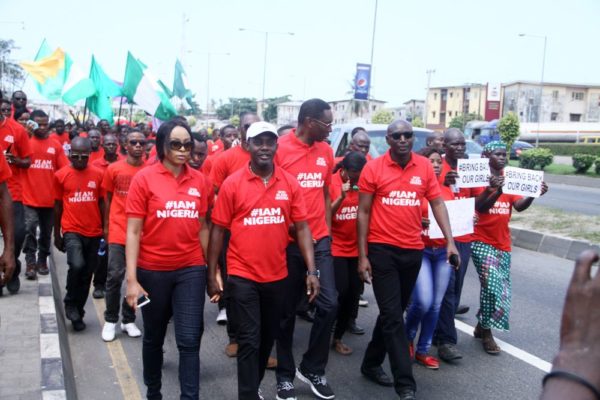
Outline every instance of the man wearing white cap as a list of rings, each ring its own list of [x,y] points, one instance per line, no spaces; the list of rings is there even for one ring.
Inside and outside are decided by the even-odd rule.
[[[309,272],[316,272],[312,237],[308,224],[305,204],[296,178],[274,164],[273,160],[277,147],[277,132],[274,126],[265,122],[254,122],[248,129],[246,135],[247,148],[250,154],[250,163],[227,178],[221,186],[212,217],[213,225],[211,231],[208,252],[208,292],[214,301],[222,291],[217,279],[218,271],[217,265],[225,230],[230,230],[231,234],[227,256],[228,279],[226,289],[230,303],[230,311],[236,322],[238,347],[237,361],[238,371],[238,399],[259,399],[259,385],[264,375],[269,355],[279,328],[285,291],[285,279],[288,274],[286,259],[286,248],[288,244],[288,226],[293,223],[296,227],[298,244]],[[309,274],[306,278],[306,291],[312,301],[319,293],[319,281],[315,275]]]

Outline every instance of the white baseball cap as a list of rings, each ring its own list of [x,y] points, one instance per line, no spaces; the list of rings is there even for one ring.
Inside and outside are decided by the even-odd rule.
[[[247,140],[258,136],[263,133],[272,133],[276,137],[278,137],[277,130],[275,126],[267,122],[260,121],[258,122],[252,123],[246,132],[246,138]]]

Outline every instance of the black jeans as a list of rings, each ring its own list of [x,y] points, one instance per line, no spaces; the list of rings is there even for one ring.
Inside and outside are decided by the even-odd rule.
[[[25,255],[26,264],[46,263],[50,252],[51,236],[54,223],[54,217],[53,208],[34,207],[24,206],[25,228],[25,237],[23,251]],[[37,238],[37,231],[38,225],[40,232],[39,238]],[[36,257],[36,250],[37,252],[37,260]]]
[[[308,349],[304,354],[300,367],[307,372],[323,376],[328,361],[331,330],[337,315],[337,295],[333,265],[330,249],[330,238],[326,237],[317,241],[314,247],[316,265],[320,272],[320,292],[315,301],[316,305],[316,312],[309,339]],[[296,317],[296,309],[300,296],[306,295],[306,273],[307,269],[297,243],[291,243],[287,249],[288,276],[285,281],[284,313],[280,326],[280,334],[277,340],[277,352],[278,364],[276,372],[277,382],[288,381],[293,381],[295,374],[295,364],[292,351],[293,339]]]
[[[471,254],[471,242],[455,242],[460,255],[461,261],[459,269],[452,272],[449,283],[442,302],[436,330],[433,339],[433,344],[457,344],[457,333],[454,321],[456,311],[459,305],[464,281]]]
[[[147,389],[147,399],[162,399],[161,386],[164,339],[169,321],[172,316],[176,342],[179,353],[179,378],[181,395],[180,399],[199,399],[200,369],[200,344],[203,331],[203,316],[206,287],[206,266],[191,266],[172,271],[153,271],[137,268],[137,277],[140,284],[148,293],[151,302],[142,308],[144,330],[142,351],[143,363],[143,376]]]
[[[13,281],[17,280],[21,270],[21,264],[19,258],[24,241],[25,237],[25,221],[24,208],[23,203],[19,201],[15,201],[13,204],[14,237],[15,244],[14,248],[15,260],[15,270],[13,276],[11,280]]]
[[[238,400],[257,400],[260,383],[264,376],[267,363],[274,341],[279,330],[279,323],[281,319],[283,300],[286,294],[284,280],[266,283],[260,283],[236,276],[230,276],[227,285],[228,301],[231,312],[237,323],[237,342],[239,346],[237,356],[238,390]]]
[[[412,372],[412,361],[409,354],[409,347],[405,331],[403,313],[407,305],[416,281],[420,269],[422,258],[422,250],[404,249],[384,244],[368,244],[368,256],[372,269],[372,281],[374,294],[380,311],[373,332],[372,338],[366,350],[362,363],[363,367],[368,369],[378,367],[383,363],[386,353],[388,354],[396,391],[409,387],[416,390],[416,384]]]
[[[96,267],[98,246],[100,241],[100,237],[87,237],[77,233],[67,232],[63,236],[67,258],[68,270],[67,274],[66,291],[64,299],[65,308],[75,307],[83,317],[84,311],[84,307],[88,297],[92,275]]]
[[[108,263],[105,296],[106,309],[104,315],[105,322],[118,323],[119,309],[121,306],[122,318],[122,324],[134,322],[136,317],[134,311],[127,303],[124,296],[121,295],[121,288],[125,275],[126,270],[125,251],[125,246],[118,244],[109,244],[108,249]]]
[[[104,241],[105,245],[103,256],[98,254],[98,260],[97,267],[93,275],[93,284],[94,288],[99,288],[104,290],[106,285],[107,276],[108,258],[108,245]]]
[[[225,229],[223,239],[223,245],[219,260],[221,276],[223,281],[224,292],[220,299],[218,304],[219,310],[225,308],[227,313],[227,323],[226,328],[230,343],[236,342],[237,330],[235,315],[229,315],[233,314],[230,308],[228,297],[226,292],[227,288],[228,275],[227,270],[227,253],[231,236],[231,232]]]
[[[333,257],[336,287],[338,292],[338,300],[339,306],[338,310],[336,327],[334,333],[334,339],[341,339],[348,326],[350,319],[353,318],[354,311],[357,306],[360,295],[361,283],[357,269],[358,265],[358,257]]]

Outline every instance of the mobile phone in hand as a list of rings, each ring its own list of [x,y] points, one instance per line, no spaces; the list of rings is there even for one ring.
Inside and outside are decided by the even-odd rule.
[[[150,299],[147,296],[143,295],[137,299],[137,308],[140,308],[150,303]]]
[[[453,266],[457,268],[459,267],[459,262],[458,257],[456,254],[452,254],[449,258],[449,263]]]

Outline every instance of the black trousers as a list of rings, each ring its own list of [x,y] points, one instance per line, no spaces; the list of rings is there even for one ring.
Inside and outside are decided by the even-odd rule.
[[[416,384],[412,372],[412,361],[409,354],[408,342],[405,331],[403,313],[406,308],[417,278],[420,269],[422,258],[422,250],[404,249],[384,244],[368,244],[368,256],[372,269],[372,281],[374,294],[380,311],[373,332],[372,338],[365,353],[362,364],[366,368],[377,368],[383,363],[386,353],[388,354],[396,391],[408,387],[416,389]]]
[[[237,336],[238,350],[237,357],[238,391],[238,399],[249,400],[257,400],[260,383],[264,376],[269,355],[279,329],[279,323],[281,318],[283,300],[286,294],[283,280],[266,283],[260,283],[236,276],[230,276],[227,285],[228,301],[230,310],[237,324]]]
[[[104,242],[104,255],[98,255],[98,261],[96,270],[94,271],[93,280],[93,284],[94,288],[100,288],[105,290],[105,288],[107,277],[108,255],[108,243]],[[103,241],[100,245],[102,246]]]
[[[338,310],[336,327],[334,333],[334,339],[341,339],[348,326],[350,319],[352,319],[360,297],[361,283],[357,269],[358,265],[358,257],[333,257],[336,287],[338,292]]]
[[[75,233],[67,232],[63,235],[68,267],[66,289],[64,300],[65,307],[71,307],[76,308],[83,317],[84,311],[84,307],[88,297],[92,275],[96,267],[98,246],[100,241],[100,237],[88,237]]]
[[[21,271],[21,264],[19,258],[23,245],[25,238],[25,220],[24,207],[22,202],[18,201],[14,201],[13,204],[14,237],[15,247],[14,245],[15,265],[15,270],[13,276],[11,280],[16,281]]]

